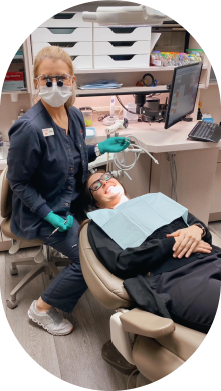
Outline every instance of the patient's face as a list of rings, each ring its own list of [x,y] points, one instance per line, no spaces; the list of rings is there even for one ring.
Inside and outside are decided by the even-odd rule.
[[[89,178],[88,183],[88,190],[92,183],[99,179],[101,183],[101,187],[97,190],[95,191],[91,191],[91,193],[96,202],[97,207],[100,208],[107,208],[111,209],[118,205],[121,201],[122,196],[124,196],[124,190],[121,184],[114,178],[110,178],[108,181],[104,179],[100,179],[100,177],[104,174],[100,173],[95,173]]]

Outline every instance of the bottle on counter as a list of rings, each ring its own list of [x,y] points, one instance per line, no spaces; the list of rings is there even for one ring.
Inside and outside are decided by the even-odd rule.
[[[25,112],[24,113],[24,109],[21,109],[18,115],[18,119],[22,117],[22,116]]]

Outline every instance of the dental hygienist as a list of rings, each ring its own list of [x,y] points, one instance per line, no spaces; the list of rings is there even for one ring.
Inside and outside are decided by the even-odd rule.
[[[73,106],[75,95],[75,78],[71,57],[62,49],[55,46],[43,48],[37,55],[34,64],[34,81],[40,100],[17,121],[9,131],[10,145],[8,157],[8,168],[7,177],[13,193],[11,225],[12,232],[19,237],[29,240],[38,238],[69,258],[72,263],[66,267],[62,271],[40,297],[32,303],[28,313],[30,319],[37,323],[53,335],[67,335],[73,330],[73,325],[58,312],[56,308],[69,313],[87,288],[82,273],[79,260],[78,241],[78,223],[71,213],[76,214],[81,186],[87,178],[88,162],[94,161],[97,156],[106,152],[119,152],[128,147],[129,143],[125,138],[111,138],[94,145],[85,145],[85,127],[83,117],[80,111]],[[57,226],[61,228],[49,238],[48,237]]]

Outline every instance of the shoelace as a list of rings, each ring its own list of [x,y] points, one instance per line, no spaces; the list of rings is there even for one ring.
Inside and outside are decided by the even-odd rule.
[[[62,321],[62,315],[53,307],[49,309],[48,314],[49,315],[50,315],[53,320],[53,321],[61,323],[59,322]]]

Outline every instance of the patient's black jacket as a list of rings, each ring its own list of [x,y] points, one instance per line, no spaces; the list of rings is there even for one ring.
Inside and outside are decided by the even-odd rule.
[[[163,317],[170,318],[171,298],[169,294],[165,293],[158,293],[154,288],[156,276],[165,272],[170,272],[201,258],[208,256],[208,254],[202,253],[192,253],[189,258],[182,257],[181,259],[173,257],[173,247],[175,243],[174,237],[168,238],[165,235],[187,227],[187,225],[181,217],[153,232],[139,247],[123,249],[114,241],[108,237],[106,233],[95,223],[91,220],[88,225],[88,239],[93,251],[98,259],[106,268],[111,273],[124,280],[124,285],[126,289],[135,302],[137,306],[147,311]],[[206,229],[206,234],[202,239],[211,245],[212,239],[211,235],[207,227],[193,215],[188,213],[188,225],[190,226],[200,222]],[[219,247],[214,246],[210,254],[220,251]]]
[[[173,247],[175,243],[174,237],[167,238],[166,235],[174,232],[180,229],[187,228],[187,226],[182,217],[180,217],[169,224],[161,227],[152,233],[139,247],[123,249],[114,241],[95,223],[91,219],[88,226],[88,239],[93,251],[98,259],[107,269],[110,272],[119,278],[126,279],[133,277],[139,274],[144,275],[150,272],[155,275],[176,269],[184,265],[193,261],[198,258],[202,258],[208,254],[198,253],[191,254],[189,258],[184,258],[178,259],[173,257]],[[206,234],[203,238],[203,240],[211,245],[212,238],[210,232],[203,222],[199,221],[196,217],[189,213],[187,222],[189,226],[199,223],[203,225],[206,230]]]

